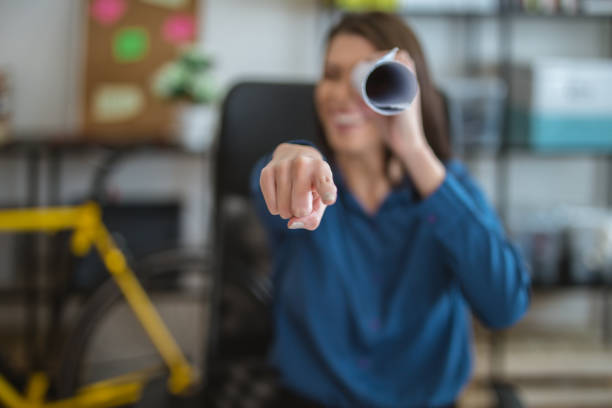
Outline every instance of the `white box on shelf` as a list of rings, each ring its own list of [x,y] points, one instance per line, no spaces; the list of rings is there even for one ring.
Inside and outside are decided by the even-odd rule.
[[[510,119],[512,140],[546,148],[612,148],[612,59],[569,59],[547,58],[534,61],[528,65],[517,66],[513,70],[511,78],[511,104]]]
[[[534,110],[562,114],[612,114],[612,59],[566,59],[548,58],[537,60],[528,65],[517,66],[513,69],[512,82],[512,101],[521,103]]]

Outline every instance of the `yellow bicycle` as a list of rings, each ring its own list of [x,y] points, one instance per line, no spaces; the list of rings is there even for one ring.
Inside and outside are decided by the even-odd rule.
[[[49,398],[48,393],[50,382],[49,375],[43,372],[31,374],[23,393],[0,372],[0,406],[11,408],[42,408],[113,407],[135,403],[140,400],[146,384],[162,372],[168,375],[167,388],[172,395],[184,394],[198,384],[199,374],[195,366],[188,361],[136,275],[126,256],[102,221],[101,206],[95,201],[89,201],[81,205],[51,208],[17,209],[0,209],[0,232],[40,232],[55,233],[65,230],[72,230],[70,245],[73,255],[82,256],[95,249],[112,278],[117,296],[122,295],[164,362],[165,367],[161,370],[157,367],[138,370],[86,385],[74,390],[69,386],[71,396]],[[61,375],[67,375],[66,366],[71,372],[78,369],[75,361],[82,356],[83,350],[75,349],[68,352],[77,357],[59,370]],[[115,299],[103,291],[102,296],[98,296],[106,306],[97,308],[102,314]],[[87,320],[92,320],[90,311]]]

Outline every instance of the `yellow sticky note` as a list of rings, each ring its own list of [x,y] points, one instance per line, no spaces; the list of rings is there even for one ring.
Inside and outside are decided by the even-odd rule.
[[[141,0],[142,2],[150,4],[150,5],[159,6],[171,9],[180,9],[184,8],[187,4],[189,0]]]
[[[106,84],[98,87],[93,94],[92,112],[94,121],[102,123],[119,122],[135,117],[143,111],[145,103],[145,98],[143,92],[139,86],[128,84]]]

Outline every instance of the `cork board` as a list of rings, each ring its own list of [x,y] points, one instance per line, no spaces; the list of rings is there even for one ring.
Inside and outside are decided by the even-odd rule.
[[[168,138],[176,107],[174,103],[162,100],[152,93],[151,86],[154,75],[163,64],[177,57],[182,48],[196,41],[197,29],[197,13],[196,0],[88,0],[86,11],[86,37],[82,121],[82,129],[86,137],[135,140]]]

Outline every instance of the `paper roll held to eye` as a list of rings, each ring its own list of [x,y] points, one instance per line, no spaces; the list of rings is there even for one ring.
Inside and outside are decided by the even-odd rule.
[[[388,116],[398,114],[409,107],[417,94],[418,84],[415,74],[405,65],[394,60],[399,48],[395,48],[378,60],[373,62],[361,62],[354,69],[352,73],[353,86],[357,89],[368,106],[377,113]]]

